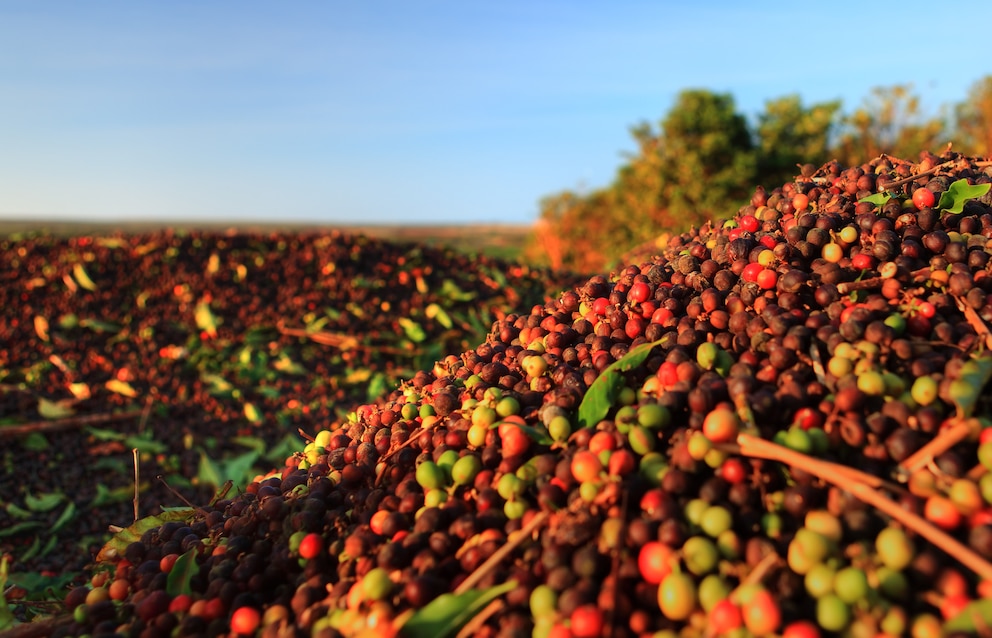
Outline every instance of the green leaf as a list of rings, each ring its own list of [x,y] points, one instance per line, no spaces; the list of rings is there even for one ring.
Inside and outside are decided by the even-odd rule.
[[[199,567],[196,562],[196,549],[191,549],[178,557],[168,575],[166,582],[166,590],[169,595],[173,597],[182,594],[192,594],[191,583],[192,579],[199,571]]]
[[[128,545],[140,539],[146,531],[157,528],[166,523],[172,521],[188,522],[194,515],[196,511],[192,508],[177,508],[165,510],[160,515],[144,517],[117,533],[105,544],[96,557],[96,562],[105,562],[114,560],[123,554]]]
[[[37,408],[40,415],[45,419],[54,420],[74,415],[74,410],[69,406],[64,403],[52,401],[44,398],[39,398]]]
[[[150,438],[150,435],[134,435],[130,436],[126,436],[123,440],[125,446],[132,449],[137,449],[140,453],[158,454],[162,454],[168,451],[168,446],[166,443]]]
[[[959,179],[951,184],[941,195],[937,208],[953,213],[961,213],[965,203],[969,200],[981,197],[988,192],[992,184],[969,185],[967,179]]]
[[[438,303],[432,303],[426,307],[425,314],[429,319],[434,319],[444,327],[450,330],[453,326],[453,321],[446,311]]]
[[[93,291],[97,290],[97,286],[89,276],[82,264],[76,264],[73,269],[73,275],[78,284],[83,288],[90,291]]]
[[[370,404],[385,394],[390,388],[390,384],[386,375],[381,372],[377,372],[370,379],[367,390],[367,400]]]
[[[959,418],[967,418],[971,416],[980,396],[984,396],[982,390],[992,377],[992,356],[987,355],[975,357],[964,363],[957,378],[951,382],[949,393],[950,397],[956,408]]]
[[[128,486],[124,486],[111,490],[101,483],[96,484],[96,494],[88,506],[94,508],[102,507],[109,504],[127,501],[133,498],[133,489]]]
[[[76,507],[74,502],[70,501],[53,525],[50,531],[54,533],[60,530],[75,517]]]
[[[262,438],[253,436],[236,436],[231,438],[231,442],[245,447],[260,454],[264,453],[267,447],[267,443]]]
[[[58,542],[58,537],[54,535],[49,536],[44,546],[41,544],[42,536],[36,536],[30,547],[20,557],[21,562],[25,562],[33,559],[37,557],[43,557],[52,551]]]
[[[223,470],[218,462],[214,461],[206,452],[201,451],[200,456],[200,461],[198,466],[197,477],[200,482],[207,485],[216,486],[223,484]]]
[[[856,203],[869,203],[874,204],[880,208],[890,200],[892,196],[884,193],[878,193],[861,199]]]
[[[91,426],[85,428],[86,432],[97,440],[100,441],[123,441],[125,435],[116,431],[108,429]]]
[[[517,585],[514,580],[483,590],[472,590],[459,594],[446,593],[442,594],[426,605],[415,612],[402,626],[400,632],[405,638],[444,638],[455,635],[457,631],[494,599],[514,589]]]
[[[477,297],[476,293],[472,292],[463,292],[454,281],[446,278],[442,283],[439,295],[452,301],[459,302],[471,301]]]
[[[132,398],[137,396],[137,391],[127,382],[115,378],[109,380],[105,383],[105,387],[112,392]]]
[[[523,425],[514,422],[498,421],[489,426],[489,429],[497,429],[502,426],[513,426],[518,428],[526,434],[533,441],[540,445],[552,445],[555,441],[543,427],[538,427]]]
[[[111,237],[100,237],[95,240],[96,245],[113,249],[118,249],[127,247],[127,241],[121,238]]]
[[[205,451],[201,451],[200,462],[197,475],[201,483],[215,487],[219,487],[229,480],[238,486],[244,485],[252,472],[255,464],[260,456],[259,452],[253,450],[232,458],[216,461],[210,458]]]
[[[968,604],[955,616],[946,622],[943,627],[944,633],[953,632],[959,632],[972,633],[992,626],[992,599],[981,599]]]
[[[9,570],[7,555],[0,555],[0,631],[4,631],[19,623],[10,609],[3,593],[7,589],[8,571]]]
[[[194,318],[198,329],[206,333],[212,338],[217,336],[217,320],[212,311],[208,302],[204,301],[200,301],[195,307],[194,312]]]
[[[642,344],[632,349],[625,355],[602,371],[588,389],[578,409],[578,422],[581,427],[593,427],[608,414],[624,384],[623,373],[639,366],[647,359],[651,352],[662,341],[656,341],[649,343]]]
[[[50,600],[61,599],[64,595],[66,587],[77,577],[71,573],[62,574],[51,576],[35,572],[16,572],[9,575],[8,579],[10,583],[22,588],[27,592],[26,599],[31,600]]]
[[[403,329],[407,338],[414,343],[422,343],[426,338],[426,333],[420,325],[407,317],[399,317],[397,320]]]
[[[260,410],[251,402],[245,402],[243,410],[245,416],[249,422],[257,424],[263,422],[263,416]]]
[[[37,452],[47,450],[50,446],[47,438],[41,432],[31,432],[19,442],[27,450]]]
[[[41,536],[34,536],[33,540],[27,549],[19,557],[19,561],[23,563],[24,562],[29,561],[39,554],[41,547]]]
[[[36,497],[29,493],[25,495],[25,504],[28,509],[34,512],[47,512],[52,510],[65,500],[64,494],[56,492],[41,495]]]
[[[209,393],[216,396],[219,395],[225,395],[229,393],[233,390],[233,385],[221,376],[220,375],[207,373],[201,375],[201,381],[209,385],[210,386]]]
[[[298,375],[307,375],[307,370],[302,365],[292,360],[289,356],[284,353],[280,353],[272,365],[276,370],[287,374]]]
[[[15,524],[0,528],[0,538],[15,536],[30,531],[32,531],[44,526],[40,521],[24,521]]]
[[[29,510],[22,508],[14,503],[8,503],[4,508],[11,517],[23,520],[31,519],[33,515]]]
[[[98,333],[108,332],[109,333],[119,333],[122,327],[114,323],[88,318],[86,318],[79,321],[78,325],[81,327],[88,328]]]

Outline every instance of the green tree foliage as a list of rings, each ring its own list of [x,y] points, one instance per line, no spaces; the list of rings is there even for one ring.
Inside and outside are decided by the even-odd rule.
[[[903,158],[914,158],[923,150],[934,150],[946,143],[946,122],[940,117],[926,118],[922,111],[919,98],[913,91],[912,85],[897,85],[890,87],[875,87],[862,105],[843,121],[843,132],[834,154],[841,163],[850,165],[863,163],[883,153]]]
[[[915,159],[922,150],[937,152],[953,138],[957,149],[973,155],[992,155],[992,75],[974,85],[966,101],[954,107],[957,128],[951,131],[945,117],[927,115],[911,85],[875,88],[853,113],[842,115],[840,100],[805,106],[796,94],[767,101],[753,128],[737,110],[732,96],[699,89],[684,90],[656,128],[645,122],[630,129],[637,147],[619,168],[611,184],[585,195],[566,191],[542,200],[540,219],[526,254],[535,261],[587,272],[602,271],[613,265],[625,253],[668,232],[676,232],[728,215],[744,204],[757,183],[772,189],[796,177],[802,164],[818,165],[835,158],[845,165],[860,165],[883,153],[906,159]]]
[[[612,185],[582,198],[569,191],[547,198],[541,203],[541,216],[535,238],[527,252],[534,258],[545,256],[544,261],[586,271],[601,270],[632,247],[650,240],[666,230],[687,228],[692,224],[699,224],[724,211],[726,202],[741,199],[756,175],[756,156],[753,141],[744,116],[736,112],[732,96],[700,90],[690,90],[682,92],[657,132],[650,124],[643,123],[630,129],[638,148],[618,170]],[[563,247],[548,235],[558,234]]]
[[[977,156],[987,157],[992,156],[992,76],[986,76],[972,86],[965,101],[957,105],[955,110],[957,130],[955,148],[963,152]]]
[[[797,165],[808,163],[819,165],[831,159],[830,138],[837,126],[841,102],[837,100],[804,107],[798,95],[791,95],[766,102],[764,112],[758,116],[757,139],[759,155],[758,171],[761,183],[767,187],[774,187],[790,180],[797,174]]]
[[[746,190],[756,176],[756,156],[752,139],[745,117],[736,111],[733,98],[728,94],[716,94],[703,90],[689,90],[681,93],[672,109],[662,123],[662,140],[659,146],[662,200],[658,205],[667,209],[667,218],[682,227],[700,223],[726,212],[726,202],[738,200],[746,195]]]

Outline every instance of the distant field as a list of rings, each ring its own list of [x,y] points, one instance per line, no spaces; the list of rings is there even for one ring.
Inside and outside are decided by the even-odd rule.
[[[463,252],[484,254],[513,260],[519,256],[531,228],[525,225],[375,225],[325,225],[296,223],[282,224],[205,222],[201,224],[183,222],[172,226],[177,229],[222,231],[233,230],[248,232],[292,231],[307,232],[336,229],[351,233],[360,234],[396,241],[418,242],[430,245],[446,245]],[[152,232],[169,226],[160,222],[100,222],[88,223],[55,221],[35,222],[0,220],[0,238],[22,233],[43,232],[63,236],[111,234],[115,232],[132,233]]]

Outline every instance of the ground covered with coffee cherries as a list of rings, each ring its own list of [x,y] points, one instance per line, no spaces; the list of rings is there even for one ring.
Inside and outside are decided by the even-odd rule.
[[[7,602],[36,603],[78,578],[110,536],[108,526],[126,527],[135,520],[134,465],[139,465],[138,517],[158,513],[163,508],[206,503],[229,479],[242,487],[257,473],[282,464],[300,445],[299,429],[311,433],[340,420],[358,404],[374,401],[435,360],[477,344],[506,307],[542,302],[577,279],[454,251],[343,234],[258,234],[160,232],[147,234],[65,238],[34,234],[0,239],[0,408],[0,554],[8,560]],[[22,618],[48,608],[28,606],[17,612]]]
[[[53,635],[490,636],[956,636],[992,628],[992,408],[987,387],[992,370],[990,162],[945,153],[910,162],[884,156],[860,167],[806,166],[792,184],[756,191],[751,202],[724,220],[673,238],[663,253],[591,278],[546,303],[507,311],[480,344],[417,371],[383,401],[365,404],[331,427],[317,428],[288,461],[236,493],[143,520],[103,548],[88,584],[67,594],[64,613],[44,622]]]

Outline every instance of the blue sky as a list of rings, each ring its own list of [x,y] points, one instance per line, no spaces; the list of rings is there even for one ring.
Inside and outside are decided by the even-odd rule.
[[[8,2],[0,4],[0,219],[300,221],[326,223],[530,223],[537,218],[540,197],[565,189],[591,190],[608,184],[632,144],[629,127],[642,121],[659,122],[680,90],[699,87],[732,94],[742,112],[754,116],[768,99],[799,93],[805,104],[840,98],[847,112],[857,107],[873,87],[912,83],[930,111],[963,100],[972,84],[992,71],[987,49],[992,3],[983,2],[811,3],[714,1],[706,3],[644,2],[445,1],[291,2],[106,2]]]

